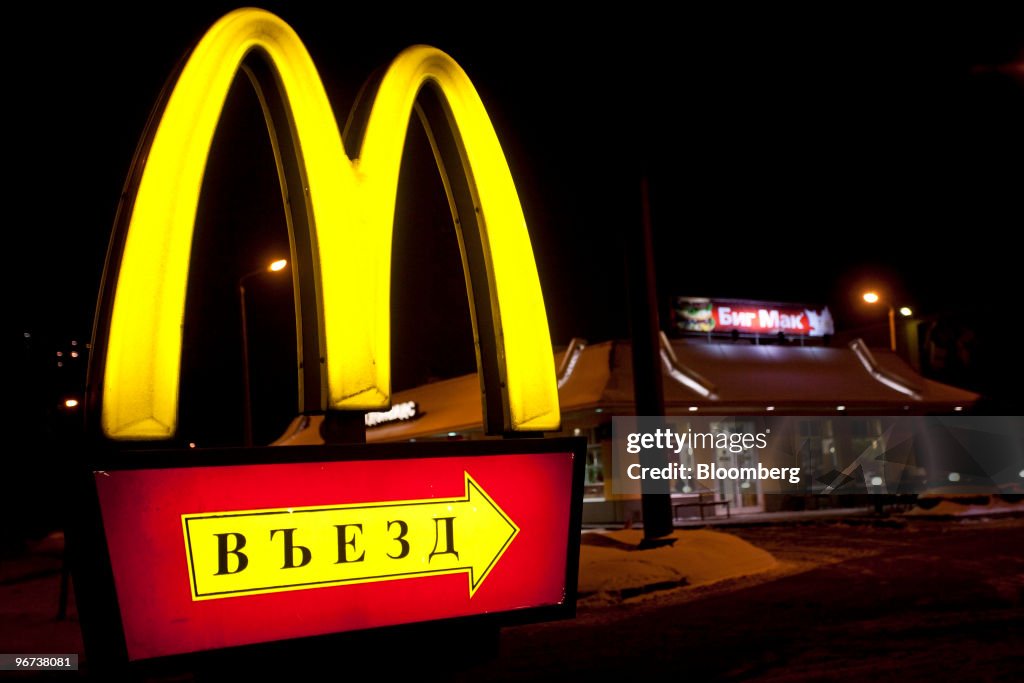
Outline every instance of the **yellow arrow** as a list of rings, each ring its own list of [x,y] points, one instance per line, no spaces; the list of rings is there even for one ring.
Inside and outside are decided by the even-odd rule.
[[[423,576],[467,572],[471,598],[519,532],[519,528],[465,471],[465,496],[452,499],[433,499],[237,511],[181,515],[193,601],[339,585],[394,580]]]

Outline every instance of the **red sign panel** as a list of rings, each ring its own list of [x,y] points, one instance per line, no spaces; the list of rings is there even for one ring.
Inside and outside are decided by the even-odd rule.
[[[673,331],[681,333],[737,332],[742,334],[763,335],[775,335],[820,337],[834,333],[833,319],[827,307],[821,308],[814,306],[733,300],[678,297],[673,304]]]
[[[580,471],[571,447],[564,452],[532,452],[522,441],[502,447],[519,451],[497,454],[110,470],[93,472],[128,657],[134,660],[386,626],[562,605],[575,594],[575,567],[578,556],[578,502],[573,500]]]

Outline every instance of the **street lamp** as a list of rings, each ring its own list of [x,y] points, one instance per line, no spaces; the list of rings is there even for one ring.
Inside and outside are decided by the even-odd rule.
[[[272,262],[267,266],[250,272],[239,278],[238,286],[240,301],[242,341],[244,395],[244,446],[249,447],[253,446],[251,400],[246,307],[246,298],[245,281],[253,277],[269,272],[281,272],[288,264],[287,259],[279,259]]]
[[[893,352],[897,350],[895,320],[896,310],[890,301],[888,305],[888,317],[890,337],[890,347]],[[868,291],[863,293],[862,298],[867,304],[874,304],[881,301],[881,297],[876,291]],[[899,309],[900,316],[908,317],[913,314],[913,310],[905,305]]]

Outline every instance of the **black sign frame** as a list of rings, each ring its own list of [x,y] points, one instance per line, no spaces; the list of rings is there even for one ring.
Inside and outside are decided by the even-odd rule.
[[[101,448],[75,472],[75,513],[67,528],[67,548],[86,653],[85,668],[92,674],[126,676],[174,675],[189,671],[221,672],[238,674],[248,669],[263,674],[280,662],[285,671],[296,672],[286,664],[317,658],[321,663],[334,652],[362,652],[383,642],[431,649],[430,643],[446,642],[457,636],[478,656],[487,651],[496,651],[498,630],[503,626],[574,618],[576,613],[586,441],[583,437],[560,437],[302,446],[171,450],[118,450]],[[95,482],[95,472],[106,471],[355,461],[547,453],[572,453],[573,461],[565,578],[566,594],[561,604],[358,631],[352,631],[130,661]]]

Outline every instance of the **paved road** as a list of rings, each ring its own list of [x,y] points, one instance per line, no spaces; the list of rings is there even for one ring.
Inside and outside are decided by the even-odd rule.
[[[736,680],[775,681],[862,680],[937,681],[1024,681],[1024,519],[971,522],[916,522],[895,526],[833,524],[735,529],[730,531],[771,552],[782,562],[779,572],[701,589],[684,589],[638,598],[614,607],[584,607],[574,622],[521,627],[504,631],[498,661],[460,673],[457,680],[615,680],[660,679],[673,681]]]

